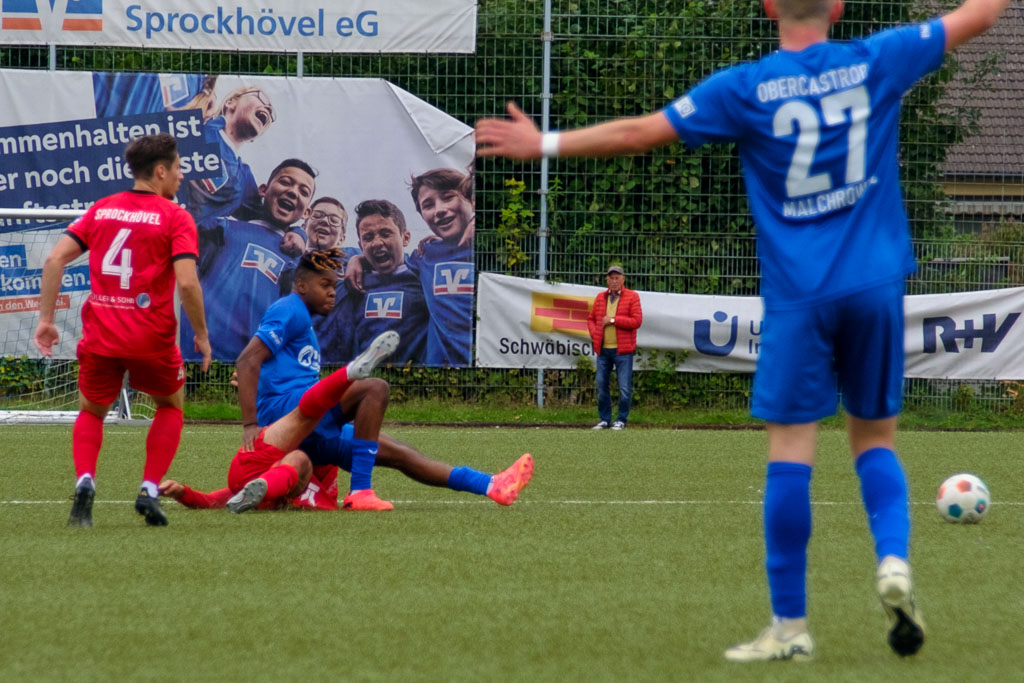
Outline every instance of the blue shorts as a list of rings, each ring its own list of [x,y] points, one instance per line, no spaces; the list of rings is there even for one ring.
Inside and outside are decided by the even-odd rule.
[[[353,426],[349,423],[339,406],[335,405],[321,420],[312,434],[303,441],[299,446],[310,458],[314,466],[323,465],[335,465],[347,471],[351,471],[351,442],[353,438]],[[258,417],[261,425],[266,426],[288,414],[297,407],[305,390],[297,390],[289,394],[282,394],[264,398],[258,398]]]
[[[760,352],[755,373],[751,414],[755,417],[783,424],[797,424],[813,422],[835,413],[837,408],[837,387],[842,392],[843,404],[849,414],[862,419],[881,419],[894,416],[901,411],[904,364],[904,284],[903,279],[802,310],[765,311]]]

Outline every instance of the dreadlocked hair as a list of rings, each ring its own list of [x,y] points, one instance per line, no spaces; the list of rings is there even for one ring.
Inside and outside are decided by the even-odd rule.
[[[332,248],[327,250],[306,252],[301,256],[296,268],[296,276],[322,273],[330,271],[337,272],[343,267],[343,252],[337,248]]]

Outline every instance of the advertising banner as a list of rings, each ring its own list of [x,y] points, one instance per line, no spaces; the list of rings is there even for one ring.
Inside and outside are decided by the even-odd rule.
[[[0,44],[96,45],[197,50],[350,52],[471,53],[475,51],[477,0],[263,0],[259,3],[243,0],[149,0],[144,3],[133,0],[0,0]]]
[[[1019,379],[1024,378],[1024,287],[950,294],[907,296],[905,300],[906,377],[944,379]],[[603,288],[568,284],[549,284],[534,280],[484,273],[479,277],[476,365],[505,368],[574,368],[580,356],[594,357],[586,320],[595,296]],[[759,297],[733,297],[640,292],[644,320],[637,336],[638,351],[688,352],[678,369],[687,372],[753,372],[759,355],[763,308]]]
[[[10,106],[0,110],[0,207],[84,209],[103,196],[132,187],[132,180],[122,156],[127,141],[143,133],[168,132],[178,139],[184,179],[177,198],[194,216],[199,230],[199,270],[215,359],[232,362],[253,334],[265,308],[291,289],[293,267],[304,250],[341,248],[347,268],[358,262],[363,290],[340,286],[335,311],[316,322],[324,363],[344,363],[383,329],[396,329],[403,343],[392,362],[455,367],[471,364],[474,275],[473,142],[472,129],[384,80],[21,71],[0,70],[0,89]],[[43,259],[62,231],[35,221],[6,220],[0,231],[0,354],[37,356],[30,334]],[[57,357],[74,358],[78,308],[89,286],[84,257],[67,270],[63,289],[67,310],[57,315],[63,338]],[[183,320],[181,346],[186,359],[195,359],[190,326]],[[360,216],[385,222],[391,230],[367,232]]]

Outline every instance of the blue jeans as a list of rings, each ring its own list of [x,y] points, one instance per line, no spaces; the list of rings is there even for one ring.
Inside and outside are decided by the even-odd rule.
[[[633,353],[623,354],[618,354],[616,349],[602,349],[601,353],[596,357],[596,383],[598,398],[598,408],[600,420],[612,423],[610,389],[611,366],[614,365],[619,387],[618,420],[627,423],[632,397],[632,387]]]

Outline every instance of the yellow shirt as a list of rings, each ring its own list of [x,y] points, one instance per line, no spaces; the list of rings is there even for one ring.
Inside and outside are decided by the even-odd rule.
[[[616,327],[613,325],[609,325],[604,328],[604,334],[603,338],[602,349],[617,349],[617,340]],[[612,301],[610,294],[607,299],[606,310],[606,316],[614,317],[617,310],[617,306],[621,298],[621,293]]]

